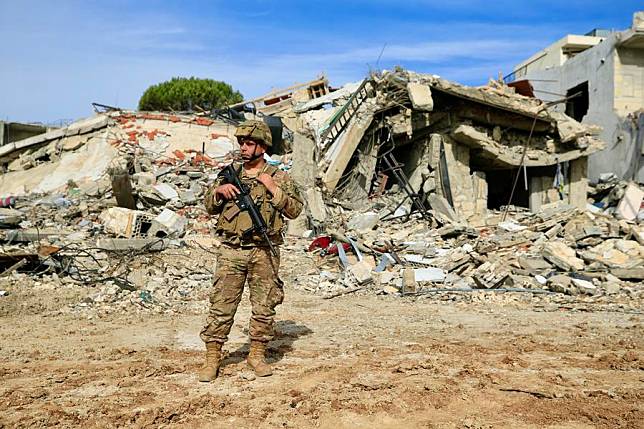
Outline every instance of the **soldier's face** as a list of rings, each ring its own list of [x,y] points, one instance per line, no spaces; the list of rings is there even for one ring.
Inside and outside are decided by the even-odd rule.
[[[263,155],[266,150],[265,146],[261,143],[252,139],[246,138],[242,138],[239,142],[241,152],[241,156],[244,161],[250,160],[259,155]]]

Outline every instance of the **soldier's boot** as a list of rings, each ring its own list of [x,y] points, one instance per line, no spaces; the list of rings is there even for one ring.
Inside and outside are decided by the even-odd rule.
[[[267,343],[265,342],[251,340],[250,346],[250,350],[248,355],[247,360],[248,365],[252,368],[257,376],[262,377],[268,376],[272,375],[272,370],[270,365],[266,363],[265,358],[265,352]]]
[[[206,342],[206,351],[205,362],[199,372],[199,382],[210,382],[216,379],[222,359],[222,344],[217,342]]]

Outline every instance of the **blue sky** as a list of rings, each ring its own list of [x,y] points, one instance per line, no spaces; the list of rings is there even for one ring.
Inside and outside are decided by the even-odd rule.
[[[633,11],[644,8],[639,1],[551,0],[544,1],[386,0],[342,1],[336,0],[250,1],[90,0],[76,1],[0,0],[0,119],[47,122],[90,116],[92,101],[134,109],[141,94],[150,85],[177,76],[192,76],[212,78],[228,82],[250,99],[274,88],[310,80],[324,72],[335,86],[361,79],[372,68],[389,68],[398,65],[468,84],[482,84],[499,73],[508,74],[515,64],[568,33],[584,34],[594,28],[623,29],[630,27]]]

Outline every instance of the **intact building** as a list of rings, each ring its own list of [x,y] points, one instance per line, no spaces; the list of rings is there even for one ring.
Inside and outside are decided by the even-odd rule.
[[[512,73],[506,77],[506,82],[518,88],[530,88],[537,98],[548,101],[571,97],[565,102],[554,108],[584,123],[599,125],[603,129],[599,137],[606,142],[606,149],[589,156],[589,179],[595,183],[602,173],[614,173],[620,178],[644,183],[644,10],[634,13],[631,29],[623,31],[594,30],[585,35],[568,35],[517,65]]]

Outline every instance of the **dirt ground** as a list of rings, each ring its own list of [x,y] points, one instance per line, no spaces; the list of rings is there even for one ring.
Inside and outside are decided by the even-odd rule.
[[[15,291],[1,299],[0,427],[271,427],[369,428],[376,427],[471,428],[620,428],[644,428],[644,332],[641,315],[610,312],[537,311],[529,305],[504,306],[494,303],[455,303],[429,299],[349,295],[328,300],[288,287],[286,304],[279,308],[276,340],[270,344],[270,360],[274,363],[275,375],[256,380],[243,361],[248,349],[245,332],[249,310],[246,296],[226,349],[229,353],[219,379],[211,385],[197,382],[196,372],[202,361],[202,345],[197,335],[206,315],[121,315],[97,316],[64,314],[56,310],[83,297],[82,292],[45,290],[35,293]]]

